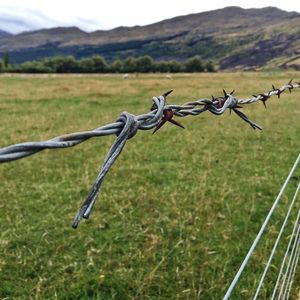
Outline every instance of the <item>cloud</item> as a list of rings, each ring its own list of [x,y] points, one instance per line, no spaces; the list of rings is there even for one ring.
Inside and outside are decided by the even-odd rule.
[[[92,31],[102,29],[110,29],[119,26],[124,26],[145,25],[176,16],[210,10],[232,5],[240,6],[245,8],[269,6],[276,6],[283,9],[300,11],[299,5],[295,5],[294,0],[261,0],[241,1],[243,0],[214,0],[206,1],[192,0],[178,1],[174,6],[174,1],[168,0],[163,1],[159,0],[146,1],[136,0],[110,0],[106,1],[92,0],[78,0],[76,1],[68,0],[0,0],[0,29],[13,33],[18,33],[22,31],[34,30],[62,26],[76,26],[86,31]]]
[[[65,27],[72,26],[76,26],[84,30],[89,31],[93,31],[101,28],[102,26],[100,22],[96,20],[91,19],[87,18],[69,16],[67,15],[63,18],[59,16],[52,16],[50,17],[40,10],[24,8],[25,7],[17,7],[5,5],[0,5],[0,29],[14,34],[26,31],[30,31],[45,28],[51,28],[61,26]]]
[[[18,8],[13,7],[9,6],[2,6],[0,16],[0,28],[11,33],[17,33],[19,32],[33,30],[41,28],[55,25],[55,21],[51,20],[51,19],[40,12],[35,10]]]

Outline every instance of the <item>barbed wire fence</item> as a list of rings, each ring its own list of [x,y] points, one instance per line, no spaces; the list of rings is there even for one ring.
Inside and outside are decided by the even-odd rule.
[[[236,115],[249,124],[252,128],[261,130],[263,128],[251,120],[244,113],[239,110],[243,105],[252,104],[261,101],[265,107],[269,98],[276,95],[279,99],[282,93],[287,90],[290,92],[295,89],[300,87],[300,82],[293,83],[291,79],[288,83],[278,88],[272,86],[272,90],[244,99],[238,99],[233,95],[234,91],[227,93],[224,89],[222,96],[210,99],[205,98],[179,105],[168,105],[166,102],[167,97],[173,90],[169,91],[158,97],[152,97],[153,104],[148,113],[137,115],[133,115],[127,112],[121,113],[118,119],[114,122],[92,130],[68,134],[56,137],[46,141],[38,142],[29,142],[21,143],[2,148],[0,148],[0,163],[8,162],[27,157],[46,149],[66,148],[75,146],[93,137],[97,137],[111,135],[118,135],[107,154],[102,167],[87,197],[80,207],[74,219],[72,226],[75,230],[82,218],[88,219],[99,194],[104,179],[109,170],[120,154],[125,145],[127,140],[135,136],[138,130],[150,130],[154,128],[153,134],[162,127],[167,121],[180,127],[185,128],[172,117],[197,116],[207,111],[215,115],[221,116],[227,110],[233,111]],[[299,257],[300,237],[300,210],[296,218],[293,229],[277,278],[272,295],[273,300],[278,293],[278,299],[288,299],[296,269]],[[278,203],[300,160],[300,153],[292,169],[280,191],[261,228],[242,264],[227,291],[224,300],[228,300],[249,260],[269,221]],[[259,283],[253,299],[257,299],[273,257],[284,230],[300,189],[300,183],[299,183],[284,220]]]
[[[153,104],[148,113],[135,116],[127,112],[123,112],[115,122],[108,124],[90,131],[86,131],[62,135],[46,141],[38,142],[29,142],[21,143],[2,148],[0,150],[0,163],[13,161],[19,159],[35,154],[43,150],[48,149],[66,148],[75,146],[91,138],[116,134],[117,137],[107,154],[102,167],[86,199],[80,207],[74,219],[72,226],[75,230],[82,218],[88,219],[98,196],[104,179],[109,170],[120,154],[125,145],[127,140],[135,136],[138,130],[149,130],[155,128],[154,133],[168,121],[178,126],[183,127],[180,123],[173,119],[174,116],[183,117],[190,116],[196,116],[208,111],[215,115],[221,116],[228,109],[236,114],[253,128],[261,130],[263,128],[251,120],[241,111],[237,108],[242,108],[243,105],[252,104],[261,100],[265,107],[269,98],[275,95],[279,98],[282,93],[287,90],[290,92],[294,89],[300,87],[300,82],[293,83],[291,79],[288,83],[279,88],[272,86],[272,90],[255,95],[251,98],[243,99],[238,99],[233,96],[234,90],[228,93],[223,89],[223,96],[210,99],[205,98],[179,105],[167,105],[166,99],[172,90],[158,97],[152,97]]]

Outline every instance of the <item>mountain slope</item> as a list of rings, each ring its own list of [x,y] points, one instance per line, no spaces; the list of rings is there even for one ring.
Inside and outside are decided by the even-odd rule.
[[[0,38],[8,37],[12,35],[11,34],[5,31],[1,30],[0,31]]]
[[[110,61],[117,58],[123,59],[129,56],[151,55],[155,59],[159,60],[166,59],[172,59],[183,60],[191,56],[198,55],[204,59],[211,59],[219,64],[220,69],[245,68],[254,68],[266,65],[275,65],[285,67],[292,65],[297,67],[300,55],[300,14],[295,12],[286,12],[273,7],[269,7],[261,9],[244,9],[237,7],[228,7],[223,9],[177,17],[146,26],[120,27],[107,31],[97,31],[90,33],[83,32],[77,28],[57,28],[25,33],[0,39],[0,54],[9,51],[11,58],[15,63],[47,56],[58,55],[73,55],[77,58],[98,54],[103,56]]]

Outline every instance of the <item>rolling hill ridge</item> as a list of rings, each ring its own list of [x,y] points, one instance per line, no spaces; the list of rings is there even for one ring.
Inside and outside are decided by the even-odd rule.
[[[0,38],[11,36],[11,34],[5,31],[1,30],[0,31]]]
[[[268,7],[260,9],[244,9],[237,7],[227,7],[222,9],[172,18],[156,23],[144,26],[120,27],[105,31],[101,30],[90,33],[85,32],[75,27],[46,29],[7,36],[0,35],[0,56],[9,51],[11,61],[17,63],[49,56],[60,55],[73,55],[76,59],[97,54],[103,56],[108,62],[118,58],[124,59],[130,56],[150,55],[154,60],[168,60],[175,59],[181,61],[193,56],[197,55],[206,60],[213,60],[221,70],[228,69],[250,69],[268,66],[300,68],[300,14],[295,12],[288,12],[272,7]]]

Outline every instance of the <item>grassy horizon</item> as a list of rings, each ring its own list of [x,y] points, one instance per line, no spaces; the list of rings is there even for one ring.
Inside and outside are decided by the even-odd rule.
[[[260,103],[244,106],[243,112],[263,127],[263,131],[254,130],[237,116],[226,113],[219,117],[206,113],[196,117],[175,118],[187,129],[182,129],[169,124],[152,136],[151,131],[140,132],[128,142],[117,161],[108,174],[89,221],[82,221],[77,230],[70,228],[73,218],[95,179],[114,136],[95,138],[70,149],[46,151],[18,161],[0,165],[0,235],[0,299],[219,299],[223,297],[267,214],[299,152],[300,146],[300,88],[292,93],[283,93],[280,99],[273,97],[267,102],[268,110]],[[196,99],[222,95],[222,90],[236,90],[235,94],[239,99],[270,90],[273,83],[277,88],[292,79],[300,81],[300,73],[254,73],[174,74],[171,80],[160,74],[131,76],[126,81],[119,75],[79,76],[0,76],[0,148],[19,142],[45,140],[62,134],[92,129],[114,121],[122,111],[139,114],[148,112],[152,104],[151,98],[174,88],[173,92],[168,98],[168,103],[181,104]],[[290,198],[297,184],[297,180],[292,180],[264,236],[236,288],[232,299],[248,299],[252,296],[278,232]],[[282,244],[278,250],[259,299],[267,299],[270,294],[286,244]],[[293,299],[297,299],[300,291],[299,271],[293,286]],[[300,177],[299,170],[294,177]],[[288,233],[283,240],[287,241]]]

